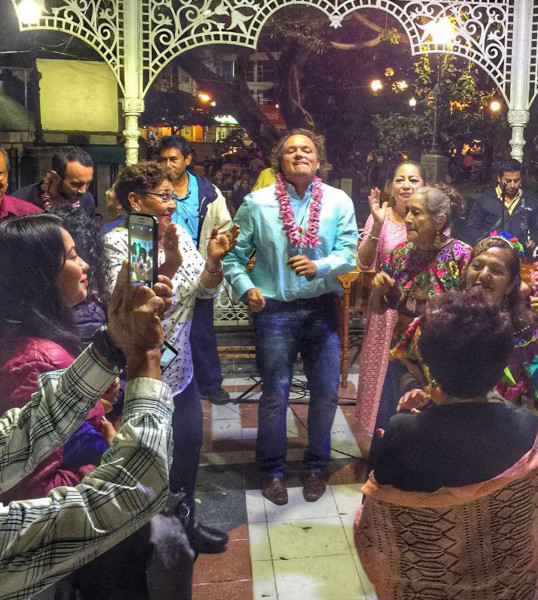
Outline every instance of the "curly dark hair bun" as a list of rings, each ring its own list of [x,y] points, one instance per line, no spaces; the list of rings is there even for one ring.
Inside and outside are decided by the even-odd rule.
[[[458,398],[472,398],[485,395],[500,379],[513,347],[513,331],[509,316],[501,312],[498,307],[483,295],[480,290],[465,291],[452,291],[438,296],[429,301],[421,318],[421,335],[418,343],[420,352],[432,375],[445,393]]]

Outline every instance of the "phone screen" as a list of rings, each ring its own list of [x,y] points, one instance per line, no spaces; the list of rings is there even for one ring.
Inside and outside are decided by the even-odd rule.
[[[165,342],[164,343],[161,349],[161,361],[160,359],[161,372],[165,372],[164,371],[178,354],[178,351],[169,344]]]
[[[129,265],[130,279],[133,284],[139,283],[151,287],[153,286],[153,262],[155,254],[154,239],[154,225],[151,221],[147,223],[136,222],[136,220],[129,220],[129,234],[130,246]]]

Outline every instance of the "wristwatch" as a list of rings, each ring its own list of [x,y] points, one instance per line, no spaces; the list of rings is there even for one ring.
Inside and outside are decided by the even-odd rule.
[[[126,358],[122,351],[116,348],[112,343],[108,335],[106,326],[102,326],[94,332],[92,340],[94,346],[101,356],[108,362],[114,365],[121,370],[125,368],[126,364]]]

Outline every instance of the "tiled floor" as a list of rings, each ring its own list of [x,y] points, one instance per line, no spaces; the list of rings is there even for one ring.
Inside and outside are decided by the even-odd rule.
[[[288,466],[285,478],[290,500],[286,506],[277,506],[263,498],[259,489],[259,477],[253,460],[257,427],[257,409],[255,401],[261,391],[257,387],[245,398],[250,402],[220,406],[204,403],[204,452],[197,488],[198,516],[202,521],[230,532],[230,542],[225,552],[218,555],[203,555],[196,561],[193,600],[296,600],[300,598],[311,600],[359,600],[376,598],[373,588],[362,570],[353,544],[352,525],[355,513],[361,502],[361,486],[365,478],[366,464],[359,449],[360,436],[354,417],[357,374],[352,374],[347,389],[341,388],[340,402],[332,432],[333,459],[329,469],[329,485],[323,497],[315,503],[304,502],[300,480],[300,462],[305,445],[308,390],[304,388],[304,377],[298,375],[288,412]],[[254,382],[250,378],[236,376],[225,379],[225,386],[235,399]]]

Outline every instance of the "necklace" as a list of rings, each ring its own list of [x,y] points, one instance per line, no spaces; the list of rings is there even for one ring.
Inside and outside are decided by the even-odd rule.
[[[320,242],[318,235],[319,227],[319,213],[321,206],[323,193],[321,186],[321,178],[314,176],[312,194],[309,207],[309,213],[308,224],[306,232],[303,231],[302,227],[298,226],[291,206],[289,197],[282,174],[278,173],[276,177],[276,194],[280,207],[280,215],[283,221],[283,225],[287,235],[292,245],[303,248],[319,246]]]

